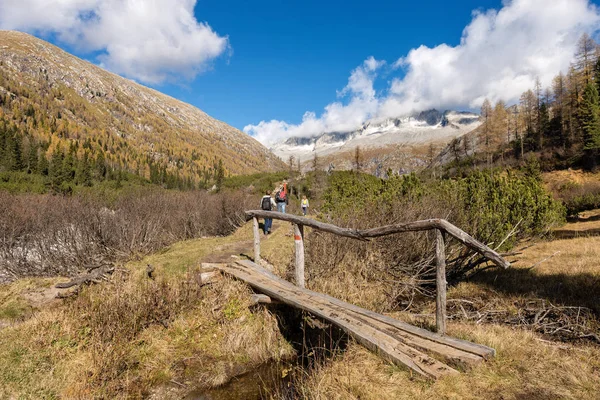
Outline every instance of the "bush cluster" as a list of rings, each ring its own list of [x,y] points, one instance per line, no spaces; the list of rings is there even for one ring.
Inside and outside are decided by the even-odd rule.
[[[227,235],[245,221],[243,213],[249,199],[241,193],[224,191],[218,194],[211,194],[204,192],[173,192],[154,188],[134,190],[120,195],[113,199],[101,199],[96,195],[61,196],[0,193],[0,202],[4,209],[0,216],[0,272],[8,272],[12,277],[35,276],[71,275],[102,264],[142,256],[156,251],[177,241],[204,236]]]
[[[499,243],[516,227],[519,233],[506,242],[502,249],[508,248],[519,238],[545,233],[550,226],[564,219],[565,208],[553,199],[545,190],[537,174],[526,171],[507,170],[509,171],[475,171],[463,178],[423,181],[414,174],[392,177],[386,180],[367,175],[359,175],[349,172],[333,174],[329,180],[329,187],[325,194],[325,204],[324,209],[332,218],[346,220],[350,223],[374,208],[383,215],[384,220],[390,220],[394,208],[415,207],[418,203],[429,204],[433,201],[441,206],[440,210],[431,209],[429,214],[425,208],[423,214],[427,218],[446,218],[481,241],[488,243]],[[366,221],[369,226],[374,225]]]
[[[565,204],[567,215],[574,216],[584,211],[600,208],[600,182],[592,182],[594,181],[578,184],[573,182],[562,186],[558,192],[558,196],[563,202]]]
[[[537,174],[526,171],[477,171],[457,180],[423,180],[415,175],[397,176],[384,180],[371,176],[348,172],[334,173],[329,178],[329,186],[324,197],[324,218],[337,225],[363,229],[385,225],[434,218],[446,219],[481,241],[501,250],[510,249],[519,238],[543,233],[554,223],[564,219],[564,207],[545,192]],[[338,282],[337,287],[342,287],[339,282],[348,281],[348,286],[363,285],[358,297],[364,297],[362,304],[382,311],[411,303],[415,295],[431,295],[435,280],[434,232],[411,232],[379,238],[370,242],[361,242],[318,233],[309,237],[307,247],[313,282],[314,289],[329,290],[324,282]],[[462,279],[478,266],[478,259],[457,242],[447,239],[448,278],[452,283]],[[344,293],[334,293],[342,297],[349,293]],[[371,286],[371,295],[365,296]]]

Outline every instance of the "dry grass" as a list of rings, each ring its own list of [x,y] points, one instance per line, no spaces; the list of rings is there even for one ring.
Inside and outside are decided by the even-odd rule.
[[[566,169],[568,170],[558,170],[546,173],[543,173],[542,178],[548,191],[552,193],[558,193],[566,187],[573,185],[584,185],[590,183],[595,183],[600,181],[600,173],[591,173],[580,170]]]
[[[562,201],[565,205],[569,215],[581,215],[582,212],[600,207],[600,173],[591,173],[578,170],[569,170],[555,171],[543,174],[543,179],[547,190],[551,192],[554,198]]]
[[[292,356],[293,350],[280,334],[276,318],[262,308],[249,309],[251,290],[245,285],[225,278],[199,289],[192,275],[200,259],[220,247],[225,254],[229,247],[251,235],[251,229],[246,226],[230,237],[193,240],[176,244],[162,253],[128,265],[117,272],[110,283],[88,287],[74,299],[62,301],[52,307],[35,308],[24,300],[36,281],[18,281],[3,287],[0,310],[10,310],[14,302],[25,306],[27,312],[20,312],[20,322],[0,329],[0,398],[140,398],[153,395],[157,398],[181,398],[186,392],[222,384],[232,377],[271,360],[279,360]],[[145,277],[145,267],[149,262],[155,266],[155,281]]]
[[[527,248],[509,270],[489,270],[477,275],[470,281],[448,289],[450,320],[448,324],[449,335],[490,346],[497,350],[497,357],[455,377],[448,377],[434,382],[421,380],[406,370],[387,363],[357,344],[352,343],[344,353],[310,371],[297,371],[294,380],[295,396],[312,399],[544,399],[596,399],[600,390],[600,347],[591,340],[561,341],[574,339],[563,333],[549,335],[536,332],[536,325],[516,324],[525,304],[538,302],[567,307],[587,307],[587,315],[582,308],[578,316],[580,327],[600,335],[600,237],[541,242]],[[363,291],[372,289],[358,286],[363,278],[359,275],[352,275],[340,282],[320,282],[319,287],[327,292],[355,303],[376,306]],[[390,314],[399,319],[431,329],[434,324],[435,304],[430,301],[413,305],[410,311]],[[469,316],[502,310],[503,314],[488,318],[466,318],[458,305],[461,301]],[[278,398],[291,398],[290,394],[278,394]],[[380,287],[379,294],[386,289]]]
[[[561,348],[538,340],[535,334],[499,326],[478,326],[462,324],[453,324],[449,333],[455,336],[464,337],[477,342],[492,346],[497,349],[497,358],[458,376],[450,376],[434,382],[425,381],[412,375],[409,371],[390,365],[359,345],[352,344],[342,356],[319,368],[299,382],[298,390],[303,398],[316,399],[480,399],[595,399],[600,388],[600,381],[596,378],[600,367],[600,350],[596,347]]]

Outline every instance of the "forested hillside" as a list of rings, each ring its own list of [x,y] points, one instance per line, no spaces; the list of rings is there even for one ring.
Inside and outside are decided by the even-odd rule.
[[[0,171],[25,171],[51,177],[55,182],[74,181],[87,185],[94,179],[115,178],[116,171],[132,174],[169,187],[206,186],[227,175],[276,170],[282,163],[264,147],[247,135],[189,105],[110,73],[96,66],[68,54],[49,43],[19,32],[0,31]]]
[[[473,134],[454,140],[448,147],[446,152],[453,166],[464,166],[472,164],[492,164],[519,160],[531,154],[539,158],[543,169],[548,170],[571,167],[596,168],[600,162],[600,103],[599,99],[600,83],[600,51],[597,43],[587,34],[580,39],[575,57],[568,72],[556,75],[550,87],[543,87],[538,78],[534,87],[521,94],[520,103],[508,106],[501,100],[493,103],[487,98],[481,108],[482,125]]]

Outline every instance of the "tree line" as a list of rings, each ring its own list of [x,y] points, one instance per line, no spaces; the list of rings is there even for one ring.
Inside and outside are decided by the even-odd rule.
[[[481,108],[482,125],[479,132],[479,148],[485,155],[485,162],[489,167],[493,163],[509,158],[519,160],[530,154],[536,154],[546,169],[564,168],[575,166],[594,170],[600,163],[600,47],[589,35],[585,34],[579,40],[574,60],[571,64],[567,73],[561,72],[555,76],[549,87],[543,87],[538,77],[533,87],[522,94],[518,103],[508,106],[500,99],[493,104],[489,99],[485,99]],[[450,145],[456,159],[470,157],[476,146],[467,140],[454,142]]]
[[[23,173],[42,176],[49,190],[56,193],[68,194],[73,190],[73,186],[83,186],[90,187],[99,182],[113,181],[117,187],[125,180],[130,180],[134,175],[138,181],[152,183],[168,189],[190,190],[196,188],[206,188],[214,182],[219,189],[225,177],[225,170],[221,160],[215,160],[214,167],[201,171],[197,179],[179,173],[177,169],[171,171],[163,164],[154,161],[148,156],[146,160],[146,168],[137,170],[134,174],[126,166],[107,160],[106,153],[102,147],[94,146],[90,139],[82,140],[45,140],[37,138],[26,130],[21,129],[15,124],[4,118],[0,118],[0,172]]]

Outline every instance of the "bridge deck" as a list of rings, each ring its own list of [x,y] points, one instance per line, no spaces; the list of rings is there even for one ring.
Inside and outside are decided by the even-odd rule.
[[[340,327],[361,344],[394,363],[407,366],[419,374],[434,379],[449,374],[457,373],[456,367],[466,368],[495,355],[495,350],[488,347],[434,333],[342,301],[326,295],[298,287],[280,278],[251,261],[236,261],[229,264],[211,264],[217,269],[247,283],[256,290],[284,303],[309,312]]]

